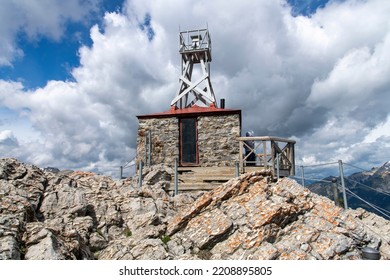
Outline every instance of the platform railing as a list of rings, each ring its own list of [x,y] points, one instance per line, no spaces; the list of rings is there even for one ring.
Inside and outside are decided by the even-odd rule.
[[[250,137],[238,137],[240,151],[239,160],[240,173],[245,173],[245,169],[250,166],[272,171],[273,176],[277,175],[283,177],[295,175],[295,155],[294,146],[296,141],[290,139],[268,136],[254,136]],[[250,154],[255,154],[255,161],[249,161]],[[253,145],[248,142],[252,141]]]

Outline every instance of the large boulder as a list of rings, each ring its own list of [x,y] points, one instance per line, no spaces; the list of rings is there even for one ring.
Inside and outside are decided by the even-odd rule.
[[[22,259],[25,252],[25,248],[22,244],[22,238],[25,228],[26,223],[36,221],[39,208],[43,198],[47,180],[46,179],[43,172],[37,167],[21,163],[15,159],[8,158],[0,160],[0,259]]]

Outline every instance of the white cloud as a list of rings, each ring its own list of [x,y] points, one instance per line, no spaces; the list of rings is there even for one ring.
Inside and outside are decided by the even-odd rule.
[[[383,137],[390,137],[390,116],[388,116],[386,121],[382,123],[380,123],[365,136],[364,143],[372,143],[378,140],[378,138]]]
[[[6,65],[11,66],[12,62],[15,58],[23,56],[23,50],[17,47],[17,35],[24,34],[29,40],[34,41],[38,38],[44,36],[56,41],[60,40],[64,33],[66,25],[69,21],[76,22],[82,22],[86,20],[91,12],[96,12],[99,7],[100,0],[69,0],[65,1],[61,0],[2,0],[0,6],[0,17],[1,21],[0,28],[0,66]]]
[[[0,100],[3,105],[23,112],[31,121],[35,129],[41,133],[42,139],[24,147],[25,140],[19,139],[19,147],[14,153],[39,164],[70,168],[81,168],[108,173],[116,172],[119,165],[131,159],[134,152],[137,129],[136,115],[167,110],[177,90],[180,61],[177,42],[179,24],[182,30],[209,27],[213,45],[213,61],[211,67],[211,78],[217,98],[227,98],[227,107],[243,109],[243,130],[252,129],[259,135],[273,135],[297,138],[297,164],[316,163],[344,159],[352,160],[365,165],[389,160],[390,154],[385,150],[388,132],[381,126],[388,118],[390,84],[388,80],[390,55],[390,2],[380,0],[333,2],[310,17],[292,17],[288,5],[275,1],[239,1],[226,6],[226,1],[147,1],[135,0],[128,2],[122,12],[105,14],[103,25],[91,27],[92,46],[79,49],[80,66],[72,70],[75,81],[51,81],[45,87],[32,91],[25,91],[21,83],[0,81]],[[148,14],[155,35],[150,41],[146,29],[140,28]]]
[[[18,142],[16,138],[10,130],[3,130],[5,131],[0,131],[0,146],[3,150],[3,148],[8,148],[17,147],[19,146]]]
[[[390,88],[390,82],[388,78],[390,75],[390,66],[388,62],[390,59],[390,34],[385,37],[383,42],[378,43],[372,51],[368,47],[364,47],[350,50],[347,54],[338,61],[326,79],[316,81],[313,85],[311,94],[308,100],[309,104],[313,106],[324,106],[328,108],[337,108],[344,111],[354,111],[358,108],[364,106],[371,106],[370,111],[375,108],[386,107],[379,112],[383,113],[387,110],[382,110],[389,107],[390,101],[386,96],[388,92],[382,90]]]
[[[117,173],[120,164],[131,159],[134,154],[134,147],[137,124],[135,115],[169,108],[170,93],[176,90],[176,69],[164,56],[164,31],[158,32],[153,41],[149,41],[146,33],[139,29],[139,23],[130,21],[126,16],[116,13],[106,13],[102,31],[95,25],[91,30],[92,48],[84,47],[80,49],[81,66],[72,71],[76,82],[62,81],[49,81],[45,87],[34,90],[26,91],[20,82],[0,81],[0,101],[3,106],[21,111],[31,120],[33,127],[43,135],[41,141],[27,144],[28,140],[24,141],[26,145],[23,153],[15,150],[11,152],[37,164],[73,168],[93,169],[98,172]],[[29,149],[32,145],[36,150]]]

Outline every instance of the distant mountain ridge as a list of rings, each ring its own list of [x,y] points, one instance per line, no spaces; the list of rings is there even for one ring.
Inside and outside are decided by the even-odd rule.
[[[386,211],[390,211],[390,161],[389,161],[379,167],[373,168],[368,171],[357,172],[345,177],[345,184],[347,189],[368,202],[385,210],[384,212],[389,215]],[[334,200],[333,192],[331,183],[323,182],[318,182],[306,186],[313,192],[322,195]],[[375,213],[388,219],[389,218],[366,203],[350,194],[347,193],[348,207],[355,209],[359,207]],[[332,179],[336,178],[339,192],[339,199],[342,198],[340,179],[336,177],[329,176],[331,177],[324,178],[323,181],[332,181]]]

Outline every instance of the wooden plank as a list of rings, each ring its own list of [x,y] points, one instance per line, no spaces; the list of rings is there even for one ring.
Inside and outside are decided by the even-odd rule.
[[[252,137],[238,137],[237,140],[242,141],[247,140],[264,141],[275,141],[280,142],[293,143],[295,144],[296,142],[297,141],[285,138],[270,136],[254,136]]]
[[[179,184],[178,188],[179,192],[192,191],[206,191],[214,189],[220,186],[222,184],[215,184],[205,183],[203,184],[200,183],[196,184]],[[174,191],[174,186],[170,186],[170,187],[164,189],[167,191]]]
[[[178,167],[179,177],[179,191],[206,191],[211,190],[221,185],[226,182],[235,177],[235,167]],[[249,166],[245,168],[245,173],[248,173],[261,170],[272,170],[271,166]],[[281,168],[279,172],[280,176],[284,177],[289,176],[291,172],[290,169]],[[172,180],[170,187],[165,190],[169,191],[173,191],[174,185]]]

